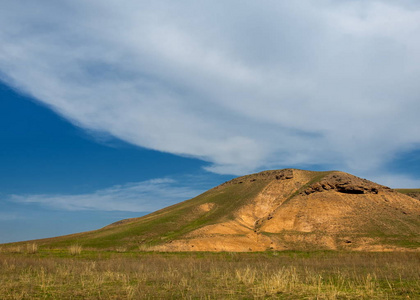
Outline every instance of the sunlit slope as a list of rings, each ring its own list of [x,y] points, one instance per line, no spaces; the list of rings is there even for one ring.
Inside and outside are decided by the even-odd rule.
[[[244,203],[252,199],[268,184],[269,180],[260,180],[256,182],[247,181],[242,184],[227,184],[222,187],[212,189],[194,198],[172,206],[163,209],[143,217],[124,220],[120,221],[98,230],[54,238],[39,240],[39,243],[51,247],[61,247],[77,243],[85,247],[102,248],[113,248],[122,246],[134,249],[140,247],[151,246],[161,244],[171,240],[179,238],[190,232],[203,226],[226,221],[234,218],[234,212]]]
[[[387,251],[408,249],[413,250],[420,249],[420,201],[375,183],[340,171],[318,172],[287,169],[263,172],[236,178],[210,190],[192,199],[166,208],[140,218],[124,220],[95,231],[36,241],[41,247],[52,248],[60,248],[75,244],[79,244],[86,248],[107,249],[114,249],[118,248],[163,251],[238,251],[293,250],[306,250],[325,249]]]
[[[243,204],[236,212],[233,220],[203,227],[188,234],[187,239],[182,239],[155,248],[159,250],[192,250],[263,251],[268,249],[281,250],[296,249],[303,250],[324,249],[386,251],[408,249],[418,249],[420,245],[420,202],[381,185],[341,172],[310,172],[291,169],[292,174],[284,178],[270,181],[252,201]]]

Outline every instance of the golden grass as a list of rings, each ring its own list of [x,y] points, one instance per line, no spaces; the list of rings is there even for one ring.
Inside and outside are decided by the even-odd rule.
[[[127,251],[127,248],[122,246],[118,247],[116,247],[116,252],[121,253],[123,253]]]
[[[30,243],[26,244],[26,252],[29,254],[34,254],[38,252],[38,245],[35,243]]]
[[[82,246],[77,244],[75,244],[70,246],[69,246],[68,250],[71,255],[77,255],[81,254],[82,250]]]
[[[5,247],[3,249],[3,252],[8,253],[23,253],[24,249],[21,245],[15,245],[11,246]]]
[[[420,299],[420,253],[414,253],[279,253],[275,255],[268,253],[142,253],[90,252],[86,250],[76,257],[64,253],[40,252],[34,255],[23,253],[0,253],[0,299],[173,299],[375,299]]]
[[[150,246],[144,244],[140,244],[139,246],[138,244],[138,249],[139,251],[143,251],[145,252],[149,251],[150,247]]]

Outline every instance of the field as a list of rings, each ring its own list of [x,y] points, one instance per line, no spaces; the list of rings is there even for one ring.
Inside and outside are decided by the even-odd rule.
[[[185,253],[161,253],[134,251],[129,252],[122,248],[117,251],[93,251],[76,245],[66,250],[39,250],[36,245],[30,244],[25,247],[5,248],[0,252],[0,291],[1,299],[420,299],[420,253],[410,252],[337,252],[329,251],[307,252],[287,252],[235,253],[224,252],[218,253],[195,252]]]

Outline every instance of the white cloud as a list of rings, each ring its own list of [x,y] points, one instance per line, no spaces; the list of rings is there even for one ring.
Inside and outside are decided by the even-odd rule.
[[[380,175],[372,175],[372,177],[369,177],[370,180],[375,181],[383,185],[388,186],[392,188],[418,188],[420,185],[420,180],[418,179],[414,179],[409,176],[405,175],[387,174],[382,174]]]
[[[419,96],[420,58],[420,5],[414,1],[247,1],[216,2],[212,1],[102,1],[21,1],[5,0],[0,11],[0,70],[5,81],[42,102],[81,127],[108,133],[136,145],[165,152],[200,158],[212,164],[206,169],[219,173],[241,174],[263,168],[273,168],[305,164],[327,165],[333,168],[361,172],[378,170],[398,152],[418,147],[420,140]]]
[[[184,185],[172,179],[163,178],[161,179],[156,179],[140,182],[114,186],[106,189],[98,190],[92,193],[73,195],[10,195],[8,200],[18,203],[35,204],[56,209],[73,211],[86,210],[119,211],[142,212],[151,212],[196,196],[202,192],[200,189]]]

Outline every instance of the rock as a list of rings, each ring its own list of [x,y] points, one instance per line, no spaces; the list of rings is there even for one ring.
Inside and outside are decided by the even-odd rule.
[[[377,194],[381,191],[385,190],[390,191],[389,188],[355,176],[349,174],[343,173],[335,174],[327,176],[320,181],[313,184],[304,190],[301,194],[305,194],[308,195],[316,192],[320,192],[332,190],[336,190],[337,192],[349,194]]]
[[[290,179],[294,178],[293,170],[291,169],[287,169],[283,170],[283,175],[285,179]]]

